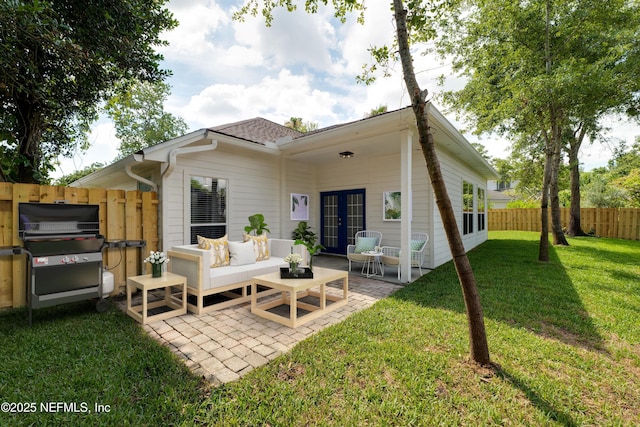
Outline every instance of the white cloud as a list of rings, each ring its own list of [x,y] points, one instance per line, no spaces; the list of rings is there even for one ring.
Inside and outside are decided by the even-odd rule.
[[[271,27],[266,27],[263,17],[247,17],[245,22],[235,22],[233,26],[237,43],[260,53],[265,61],[264,66],[271,70],[298,65],[317,70],[325,71],[332,68],[332,59],[330,50],[336,46],[335,31],[326,13],[308,14],[302,11],[287,12],[281,8],[274,12],[274,19]]]
[[[282,124],[292,116],[302,117],[306,121],[311,121],[332,124],[338,120],[333,110],[338,101],[331,93],[313,88],[311,75],[293,75],[288,69],[284,69],[275,77],[265,77],[255,85],[245,85],[215,84],[208,87],[192,98],[182,111],[183,117],[189,117],[190,124],[195,128],[209,127],[259,116]]]
[[[193,61],[215,51],[215,43],[211,36],[219,30],[229,25],[230,21],[228,14],[215,2],[173,0],[168,6],[179,23],[178,27],[169,32],[164,34],[164,39],[169,42],[169,46],[158,50],[171,60]]]

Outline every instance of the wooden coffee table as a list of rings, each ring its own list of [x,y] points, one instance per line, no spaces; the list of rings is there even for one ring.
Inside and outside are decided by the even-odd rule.
[[[348,300],[348,272],[318,267],[313,267],[314,278],[306,278],[282,279],[279,272],[270,273],[252,278],[251,307],[251,313],[269,320],[294,328],[319,317],[346,304]],[[342,279],[342,295],[327,294],[326,283]],[[281,315],[276,312],[269,310],[282,305],[289,305],[288,316]],[[308,296],[317,297],[318,305],[299,300]],[[258,300],[264,297],[276,294],[280,292],[280,297],[272,298],[260,304]],[[299,307],[309,312],[299,317],[297,312]],[[258,285],[269,289],[258,293]]]

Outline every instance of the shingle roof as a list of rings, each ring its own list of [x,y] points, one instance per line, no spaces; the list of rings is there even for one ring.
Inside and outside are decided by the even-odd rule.
[[[268,142],[274,142],[278,139],[283,137],[290,136],[294,139],[303,135],[303,133],[276,123],[270,121],[263,118],[258,117],[256,118],[221,125],[209,128],[209,130],[260,144],[264,144]]]

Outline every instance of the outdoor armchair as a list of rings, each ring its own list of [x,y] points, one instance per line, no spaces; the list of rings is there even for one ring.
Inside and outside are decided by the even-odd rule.
[[[419,269],[420,275],[422,275],[422,271],[421,267],[424,261],[424,255],[429,239],[429,235],[425,233],[412,233],[411,236],[410,246],[411,250],[411,267],[416,267]],[[399,247],[383,246],[381,250],[383,254],[381,257],[381,263],[385,266],[395,267],[397,270],[398,280],[400,280],[401,263],[400,256],[401,252]]]
[[[363,263],[368,262],[368,256],[361,254],[364,252],[373,251],[381,245],[382,237],[382,233],[378,231],[368,230],[363,230],[355,233],[354,240],[355,244],[347,245],[347,257],[349,261],[349,271],[351,271],[351,265],[352,261]]]

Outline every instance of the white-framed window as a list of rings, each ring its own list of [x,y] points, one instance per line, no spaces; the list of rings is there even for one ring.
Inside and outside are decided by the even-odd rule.
[[[477,197],[478,203],[477,215],[478,231],[484,231],[486,227],[486,194],[485,189],[477,187]]]
[[[190,192],[190,241],[192,244],[197,243],[197,235],[210,238],[218,238],[227,234],[227,195],[228,184],[227,180],[215,178],[199,176],[191,176],[189,188]]]
[[[467,181],[463,181],[463,189],[462,193],[463,199],[463,235],[471,234],[474,230],[474,197],[473,184]]]

